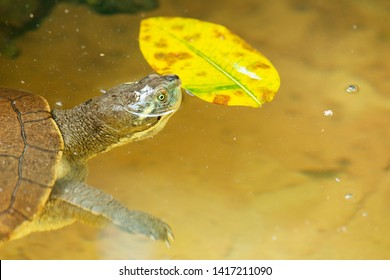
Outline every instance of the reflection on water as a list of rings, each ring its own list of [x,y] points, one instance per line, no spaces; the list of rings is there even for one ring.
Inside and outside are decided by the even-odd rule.
[[[111,227],[100,229],[78,224],[56,231],[33,234],[25,238],[8,243],[0,249],[1,259],[206,259],[390,259],[390,207],[390,157],[388,121],[390,117],[389,49],[390,33],[387,23],[389,5],[387,1],[340,1],[336,3],[312,1],[221,1],[211,5],[210,1],[161,1],[160,9],[140,15],[122,15],[104,16],[93,13],[86,7],[60,3],[38,30],[26,34],[15,42],[22,54],[14,61],[0,56],[0,81],[2,86],[21,88],[44,95],[53,106],[71,107],[109,87],[127,81],[135,80],[151,72],[137,46],[139,22],[142,17],[164,15],[193,17],[226,25],[264,53],[279,70],[282,86],[274,101],[259,109],[215,106],[187,96],[182,107],[159,135],[151,139],[130,144],[93,159],[90,165],[89,184],[109,192],[131,208],[144,210],[164,219],[172,226],[176,239],[171,249],[143,237],[129,235]],[[359,90],[351,94],[352,86]]]

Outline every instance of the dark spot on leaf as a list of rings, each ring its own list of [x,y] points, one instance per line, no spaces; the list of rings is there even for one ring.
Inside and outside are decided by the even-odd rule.
[[[257,52],[257,50],[255,49],[250,45],[244,41],[239,38],[237,38],[234,40],[238,45],[239,43],[242,47],[242,48],[251,52]]]
[[[216,39],[225,40],[225,34],[217,29],[215,29],[214,31],[213,29],[214,36]]]
[[[255,70],[258,69],[269,69],[270,67],[269,65],[259,62],[254,63],[252,66],[251,64],[251,68]]]
[[[173,25],[172,28],[172,30],[180,31],[183,30],[184,26],[183,28],[183,25]]]
[[[238,58],[245,56],[244,55],[244,53],[240,52],[233,52],[233,55]]]
[[[226,95],[222,95],[218,94],[216,95],[215,96],[213,102],[215,104],[223,105],[227,106],[229,101],[230,101],[230,96]]]
[[[158,48],[166,48],[168,45],[167,41],[165,39],[161,38],[160,40],[155,43],[155,47]]]
[[[145,35],[147,36],[143,36],[141,39],[141,40],[146,41],[150,41],[151,37],[150,35]]]
[[[186,52],[168,52],[170,53],[156,52],[154,56],[156,60],[161,60],[166,62],[168,66],[170,66],[180,60],[187,59],[192,57],[193,56]]]
[[[203,71],[199,71],[201,72],[197,72],[196,75],[196,76],[203,77],[207,76],[207,72]]]
[[[263,100],[265,100],[267,102],[271,102],[273,99],[275,95],[275,92],[269,90],[265,88],[261,88],[260,92],[264,93],[263,94]]]

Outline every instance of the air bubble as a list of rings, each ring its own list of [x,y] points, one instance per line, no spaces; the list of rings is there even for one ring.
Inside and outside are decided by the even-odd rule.
[[[353,198],[353,194],[352,193],[349,193],[345,194],[344,198],[348,200],[352,199]]]
[[[345,89],[346,92],[352,94],[354,94],[358,92],[359,90],[359,89],[358,85],[352,84],[350,85],[348,85]]]
[[[323,113],[324,116],[329,117],[333,116],[333,114],[334,114],[332,110],[325,110]]]
[[[347,227],[346,226],[342,226],[338,228],[337,231],[340,232],[347,232]]]

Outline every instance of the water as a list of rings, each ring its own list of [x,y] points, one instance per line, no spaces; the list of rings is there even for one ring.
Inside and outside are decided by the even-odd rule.
[[[169,250],[165,245],[138,236],[128,235],[112,227],[97,229],[78,223],[60,230],[35,234],[6,244],[0,250],[0,259],[390,259],[390,190],[390,132],[388,128],[390,116],[389,44],[388,1],[231,1],[161,1],[160,9],[140,15],[124,15],[104,16],[93,13],[86,7],[60,3],[42,24],[41,28],[20,38],[16,42],[22,53],[15,61],[0,57],[0,82],[2,86],[25,89],[45,96],[52,106],[71,107],[117,84],[138,79],[152,72],[139,51],[137,40],[140,19],[144,17],[162,15],[194,17],[227,26],[265,54],[279,70],[282,83],[280,90],[273,102],[265,105],[261,109],[226,107],[209,104],[187,95],[182,108],[174,115],[161,133],[153,138],[118,148],[91,161],[88,183],[113,195],[131,208],[147,211],[165,220],[172,226],[176,239]]]

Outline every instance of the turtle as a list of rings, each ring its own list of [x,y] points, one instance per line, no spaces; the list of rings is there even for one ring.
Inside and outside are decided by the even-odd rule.
[[[173,232],[167,223],[145,212],[130,209],[110,195],[86,184],[88,170],[87,163],[89,159],[114,147],[153,136],[163,128],[169,119],[179,108],[182,100],[181,81],[177,75],[165,75],[151,74],[136,82],[119,84],[71,109],[50,109],[48,103],[42,96],[16,89],[0,88],[0,243],[23,237],[33,232],[58,229],[78,221],[97,226],[112,224],[129,233],[141,234],[168,244],[173,240]]]

